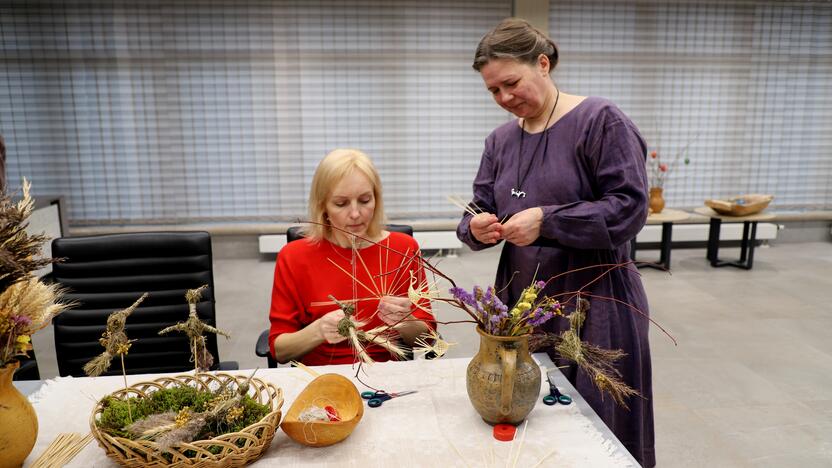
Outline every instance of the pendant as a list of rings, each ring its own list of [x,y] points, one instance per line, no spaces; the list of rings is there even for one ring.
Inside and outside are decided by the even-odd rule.
[[[524,198],[526,197],[526,193],[523,191],[519,191],[514,188],[512,188],[511,192],[511,196],[517,198]]]

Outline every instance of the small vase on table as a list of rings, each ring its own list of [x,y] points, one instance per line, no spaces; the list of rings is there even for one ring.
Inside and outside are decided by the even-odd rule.
[[[650,212],[656,214],[661,213],[665,206],[665,201],[663,197],[663,188],[659,187],[651,187],[649,194],[649,204]]]

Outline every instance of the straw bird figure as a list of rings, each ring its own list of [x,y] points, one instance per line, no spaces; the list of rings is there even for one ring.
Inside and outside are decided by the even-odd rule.
[[[84,366],[84,370],[87,375],[92,377],[100,375],[109,369],[112,360],[116,355],[121,356],[123,365],[123,356],[127,354],[134,340],[129,340],[125,332],[126,321],[128,317],[143,301],[149,294],[145,293],[129,307],[119,311],[114,312],[107,318],[106,328],[99,341],[101,345],[105,348],[104,352],[91,360]]]
[[[188,336],[194,364],[197,371],[207,371],[214,364],[214,358],[207,349],[205,337],[203,336],[206,332],[224,336],[230,339],[230,334],[206,323],[198,318],[196,305],[200,301],[203,290],[207,288],[207,284],[195,289],[187,290],[185,297],[189,305],[189,315],[186,321],[177,323],[158,332],[161,336],[173,331],[183,332]]]

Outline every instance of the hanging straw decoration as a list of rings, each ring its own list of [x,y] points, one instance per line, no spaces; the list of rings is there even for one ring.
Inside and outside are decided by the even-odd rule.
[[[413,349],[414,355],[427,355],[432,352],[435,358],[440,358],[453,346],[457,344],[446,341],[440,336],[438,332],[434,330],[430,330],[428,334],[423,334],[416,338]]]
[[[574,362],[592,378],[595,385],[603,394],[607,393],[622,407],[627,408],[625,400],[639,393],[623,381],[620,372],[613,366],[624,355],[623,351],[606,349],[585,342],[580,339],[580,332],[589,308],[589,300],[578,297],[576,310],[569,315],[570,329],[561,333],[559,342],[554,346],[558,353],[563,357]]]

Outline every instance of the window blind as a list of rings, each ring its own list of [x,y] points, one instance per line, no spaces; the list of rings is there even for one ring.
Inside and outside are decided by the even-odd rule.
[[[304,217],[309,182],[317,162],[334,147],[358,147],[374,158],[384,182],[387,211],[393,217],[457,216],[459,211],[444,200],[445,194],[469,195],[486,134],[509,117],[493,103],[470,64],[479,37],[510,12],[510,1],[231,1],[59,2],[3,1],[0,11],[0,130],[7,140],[9,181],[13,188],[23,175],[33,179],[35,194],[63,194],[67,198],[72,225],[125,224],[164,222],[291,220]],[[832,5],[826,2],[716,1],[551,1],[549,29],[563,56],[554,77],[566,92],[609,97],[635,120],[648,142],[669,158],[698,134],[690,150],[691,165],[676,167],[665,185],[668,203],[678,207],[700,206],[703,199],[745,192],[774,193],[777,207],[832,208],[832,72]]]
[[[409,217],[458,215],[444,195],[469,194],[486,134],[508,116],[494,105],[470,64],[478,39],[510,11],[510,1],[198,1],[95,2],[5,2],[0,8],[0,131],[6,135],[12,186],[24,175],[32,179],[35,192],[66,195],[73,225],[216,221],[288,220],[305,217],[308,187],[318,160],[335,147],[356,147],[372,156],[383,178],[388,215]]]
[[[776,195],[773,204],[780,208],[832,208],[832,63],[832,2],[717,1],[551,1],[549,23],[550,33],[561,49],[561,64],[554,77],[567,93],[606,96],[618,104],[637,124],[651,147],[670,159],[699,134],[689,150],[690,166],[678,165],[666,180],[664,193],[670,207],[701,207],[704,199],[747,193],[768,193]]]

